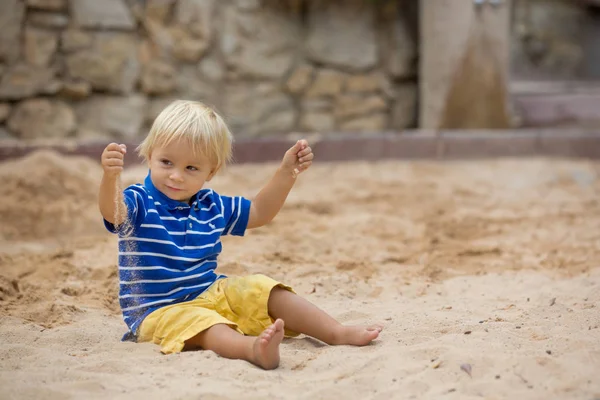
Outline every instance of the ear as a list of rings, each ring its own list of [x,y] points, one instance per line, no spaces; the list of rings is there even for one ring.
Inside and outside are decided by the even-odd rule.
[[[208,182],[215,176],[218,171],[218,167],[216,167],[212,169],[210,173],[207,177],[205,181]]]

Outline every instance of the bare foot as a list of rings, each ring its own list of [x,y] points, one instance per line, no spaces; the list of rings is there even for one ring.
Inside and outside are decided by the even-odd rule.
[[[284,321],[278,318],[274,323],[263,331],[256,339],[253,345],[253,363],[267,370],[274,369],[278,367],[280,361],[279,346],[283,339],[284,335]]]
[[[339,333],[337,334],[333,344],[340,345],[348,345],[363,346],[369,344],[378,337],[383,328],[380,324],[377,324],[369,326],[342,326]]]

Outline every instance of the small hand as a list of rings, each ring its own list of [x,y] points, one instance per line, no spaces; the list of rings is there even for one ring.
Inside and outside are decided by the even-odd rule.
[[[290,148],[285,154],[282,163],[282,167],[290,171],[294,177],[307,169],[311,166],[314,155],[306,140],[302,139],[297,141],[295,145]]]
[[[124,156],[127,152],[125,144],[110,143],[104,150],[101,157],[101,164],[104,170],[105,174],[113,176],[118,176],[122,172],[124,164]]]

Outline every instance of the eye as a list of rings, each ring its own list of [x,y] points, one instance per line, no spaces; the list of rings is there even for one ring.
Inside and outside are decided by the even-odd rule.
[[[191,171],[198,171],[198,168],[197,168],[193,166],[188,166],[187,169]]]
[[[165,165],[172,165],[172,164],[169,160],[165,159],[161,159],[160,162]]]

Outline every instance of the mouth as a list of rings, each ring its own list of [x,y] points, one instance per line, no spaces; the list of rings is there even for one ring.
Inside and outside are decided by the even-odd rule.
[[[184,189],[180,189],[172,187],[167,185],[166,187],[170,190],[176,192],[182,191]]]

